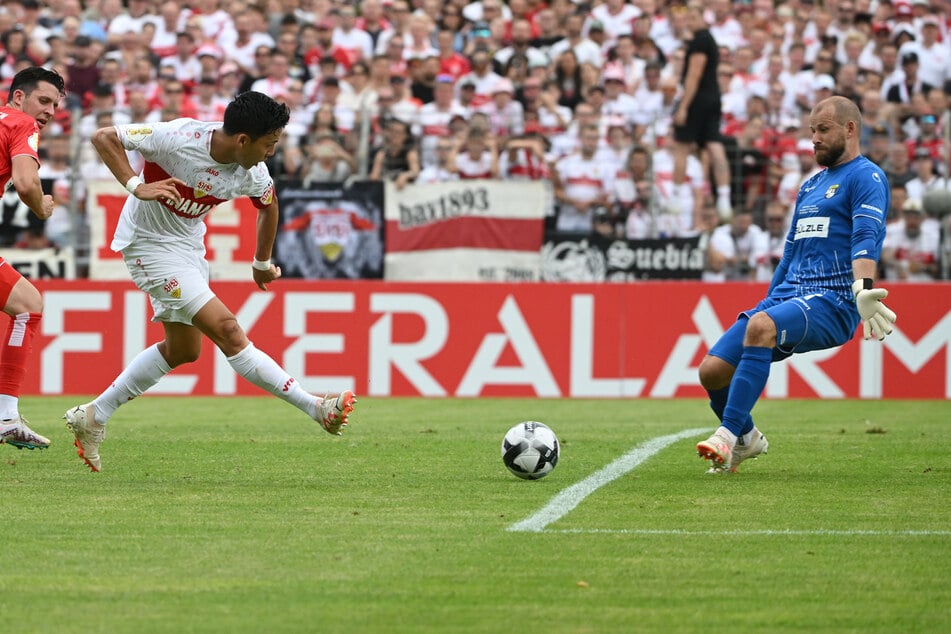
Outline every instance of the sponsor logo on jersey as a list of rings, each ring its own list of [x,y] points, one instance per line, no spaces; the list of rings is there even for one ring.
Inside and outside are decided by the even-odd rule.
[[[825,193],[824,198],[828,199],[832,198],[836,193],[840,186],[839,184],[834,184],[829,187]]]
[[[38,150],[39,142],[39,132],[35,132],[28,138],[27,142],[30,148],[35,152]]]
[[[798,240],[808,238],[828,238],[830,217],[818,217],[801,218],[797,221],[796,226],[794,240]]]

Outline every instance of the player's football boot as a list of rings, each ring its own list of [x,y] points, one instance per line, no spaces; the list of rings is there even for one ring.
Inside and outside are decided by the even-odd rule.
[[[756,459],[759,455],[768,453],[768,442],[764,435],[756,428],[754,427],[752,431],[752,439],[747,444],[741,444],[742,437],[739,438],[737,444],[733,447],[732,454],[732,460],[729,466],[729,471],[736,472],[738,466],[745,460],[752,459]]]
[[[334,396],[327,395],[318,401],[316,419],[328,433],[341,436],[341,428],[348,425],[348,417],[357,401],[353,392],[348,389]]]
[[[711,469],[719,469],[717,470],[729,469],[731,464],[733,451],[730,443],[727,439],[716,433],[715,433],[707,439],[697,444],[696,447],[697,452],[700,457],[711,461]]]
[[[101,460],[99,454],[99,447],[106,435],[105,426],[95,421],[94,410],[92,403],[87,403],[68,410],[64,416],[67,422],[67,426],[73,433],[75,438],[74,442],[79,456],[90,468],[94,472],[101,472]]]
[[[26,420],[21,415],[17,418],[0,422],[0,443],[5,443],[21,449],[25,448],[30,449],[44,449],[48,448],[50,444],[50,440],[30,429]]]

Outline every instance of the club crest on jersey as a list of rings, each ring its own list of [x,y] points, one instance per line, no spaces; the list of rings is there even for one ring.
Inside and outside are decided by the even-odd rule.
[[[35,153],[38,149],[39,143],[39,132],[34,132],[27,140],[29,146]]]
[[[181,289],[179,283],[176,278],[172,278],[167,280],[163,288],[166,293],[175,299],[179,299],[181,296]]]
[[[828,199],[832,198],[837,192],[840,186],[839,184],[835,184],[830,186],[827,190],[824,195],[825,198]]]
[[[193,189],[195,199],[204,197],[210,193],[212,186],[204,181],[199,181],[198,185]]]
[[[260,198],[261,203],[265,205],[269,205],[273,202],[274,190],[273,183],[267,187],[267,188]]]

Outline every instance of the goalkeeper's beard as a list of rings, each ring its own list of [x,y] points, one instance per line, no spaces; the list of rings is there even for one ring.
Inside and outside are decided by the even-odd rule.
[[[824,167],[829,168],[835,166],[839,161],[845,152],[845,144],[843,140],[837,143],[823,146],[815,151],[815,156],[816,162]]]

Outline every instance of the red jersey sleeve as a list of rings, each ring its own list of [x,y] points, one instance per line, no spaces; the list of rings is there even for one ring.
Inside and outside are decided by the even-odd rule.
[[[25,155],[30,156],[39,163],[38,150],[39,143],[39,127],[34,118],[17,110],[3,107],[0,111],[0,163],[0,182],[6,183],[12,173],[12,161],[14,157]]]

